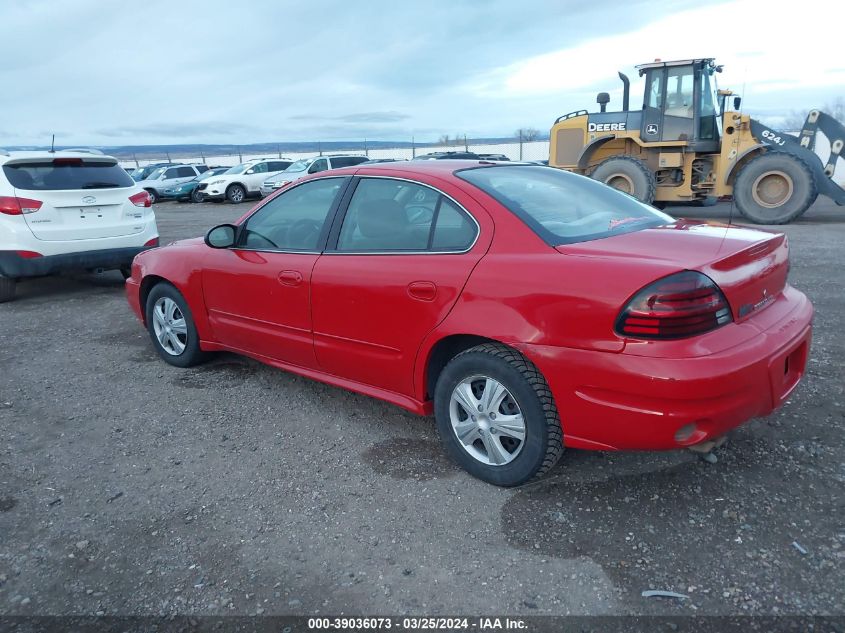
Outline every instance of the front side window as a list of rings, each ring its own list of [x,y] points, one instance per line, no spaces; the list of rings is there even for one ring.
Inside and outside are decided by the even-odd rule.
[[[673,223],[674,219],[629,196],[590,178],[552,168],[537,166],[502,166],[473,168],[460,171],[455,174],[490,195],[518,217],[545,241],[553,246],[597,239]]]
[[[341,178],[325,178],[317,180],[309,181],[291,189],[271,200],[248,219],[239,237],[239,247],[245,249],[291,251],[316,251],[326,220],[345,179]]]
[[[163,180],[173,179],[179,177],[179,169],[177,168],[173,168],[166,170]]]
[[[477,233],[477,227],[467,214],[444,195],[429,187],[411,182],[388,179],[364,178],[359,182],[351,199],[340,233],[337,250],[343,252],[392,252],[463,251],[471,246]]]
[[[651,108],[661,108],[663,103],[661,88],[662,73],[658,69],[653,69],[648,71],[646,86],[646,107]]]
[[[268,173],[268,163],[256,163],[251,168],[252,173],[258,174],[261,173]]]
[[[308,169],[308,173],[317,173],[328,169],[328,161],[323,158],[314,161]]]
[[[195,177],[196,173],[193,168],[189,167],[181,167],[177,169],[178,177],[182,178],[183,177]]]

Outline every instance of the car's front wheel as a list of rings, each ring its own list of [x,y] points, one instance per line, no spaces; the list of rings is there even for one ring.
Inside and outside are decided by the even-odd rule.
[[[492,484],[503,486],[516,486],[542,476],[552,468],[563,452],[562,430],[555,403],[548,385],[536,366],[516,350],[500,344],[488,343],[471,348],[452,359],[439,376],[435,390],[435,416],[439,434],[448,454],[469,473]]]
[[[146,301],[146,321],[149,334],[158,353],[167,363],[179,367],[189,367],[205,361],[209,355],[200,349],[199,338],[190,310],[184,298],[175,287],[167,283],[160,283],[151,290]]]
[[[237,184],[233,184],[228,187],[226,191],[226,196],[229,201],[236,204],[244,201],[246,197],[246,193],[243,187]]]
[[[197,189],[194,189],[190,197],[191,201],[195,203],[202,203],[204,198],[203,193]]]

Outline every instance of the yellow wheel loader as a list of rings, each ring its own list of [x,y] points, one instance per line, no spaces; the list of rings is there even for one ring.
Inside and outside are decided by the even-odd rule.
[[[845,127],[823,111],[811,110],[798,137],[773,130],[740,111],[740,98],[727,90],[715,90],[714,74],[723,70],[712,58],[647,63],[636,67],[646,81],[642,108],[629,109],[630,80],[620,72],[623,88],[622,111],[607,112],[608,93],[598,93],[599,112],[575,111],[557,118],[551,130],[549,165],[588,175],[654,206],[682,203],[706,205],[724,196],[732,196],[739,211],[751,222],[766,224],[785,224],[803,214],[820,193],[829,197],[839,205],[845,205],[845,190],[832,180],[837,160],[845,143]],[[825,165],[815,152],[816,135],[820,130],[830,143],[830,155]]]

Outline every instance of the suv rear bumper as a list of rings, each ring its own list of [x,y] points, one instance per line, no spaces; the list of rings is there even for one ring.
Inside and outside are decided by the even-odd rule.
[[[121,248],[96,250],[37,257],[23,257],[14,251],[0,251],[0,275],[11,278],[39,277],[69,271],[87,270],[100,268],[105,269],[118,269],[130,266],[133,259],[139,252],[146,250],[151,247],[126,247]]]

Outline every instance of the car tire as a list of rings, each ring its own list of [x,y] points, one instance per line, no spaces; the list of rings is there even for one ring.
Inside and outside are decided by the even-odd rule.
[[[200,364],[208,359],[209,354],[201,350],[199,344],[199,336],[193,320],[191,311],[183,297],[174,286],[163,282],[153,287],[147,298],[145,308],[147,328],[155,348],[164,361],[174,366],[185,368]]]
[[[818,194],[816,183],[811,169],[801,158],[784,152],[769,151],[754,158],[741,168],[734,181],[733,194],[737,208],[744,217],[757,224],[786,224],[800,216],[815,202]]]
[[[191,202],[196,203],[202,203],[204,199],[202,192],[196,189],[193,190],[190,197]]]
[[[7,302],[14,299],[16,291],[16,280],[11,278],[0,275],[0,303]]]
[[[160,199],[155,189],[146,189],[150,197],[150,200],[151,204],[157,203]]]
[[[437,381],[434,398],[435,417],[439,435],[448,455],[472,475],[491,484],[507,487],[516,486],[545,475],[558,461],[564,450],[562,428],[550,387],[536,366],[516,350],[498,343],[485,343],[458,354],[444,368]],[[492,403],[484,399],[495,396]]]
[[[599,164],[591,174],[592,178],[626,193],[647,204],[651,204],[654,199],[656,185],[655,176],[644,162],[636,158],[628,156],[617,156],[608,159]]]
[[[246,192],[242,185],[234,184],[229,186],[226,190],[226,197],[230,202],[234,204],[238,204],[242,202],[246,199]]]

